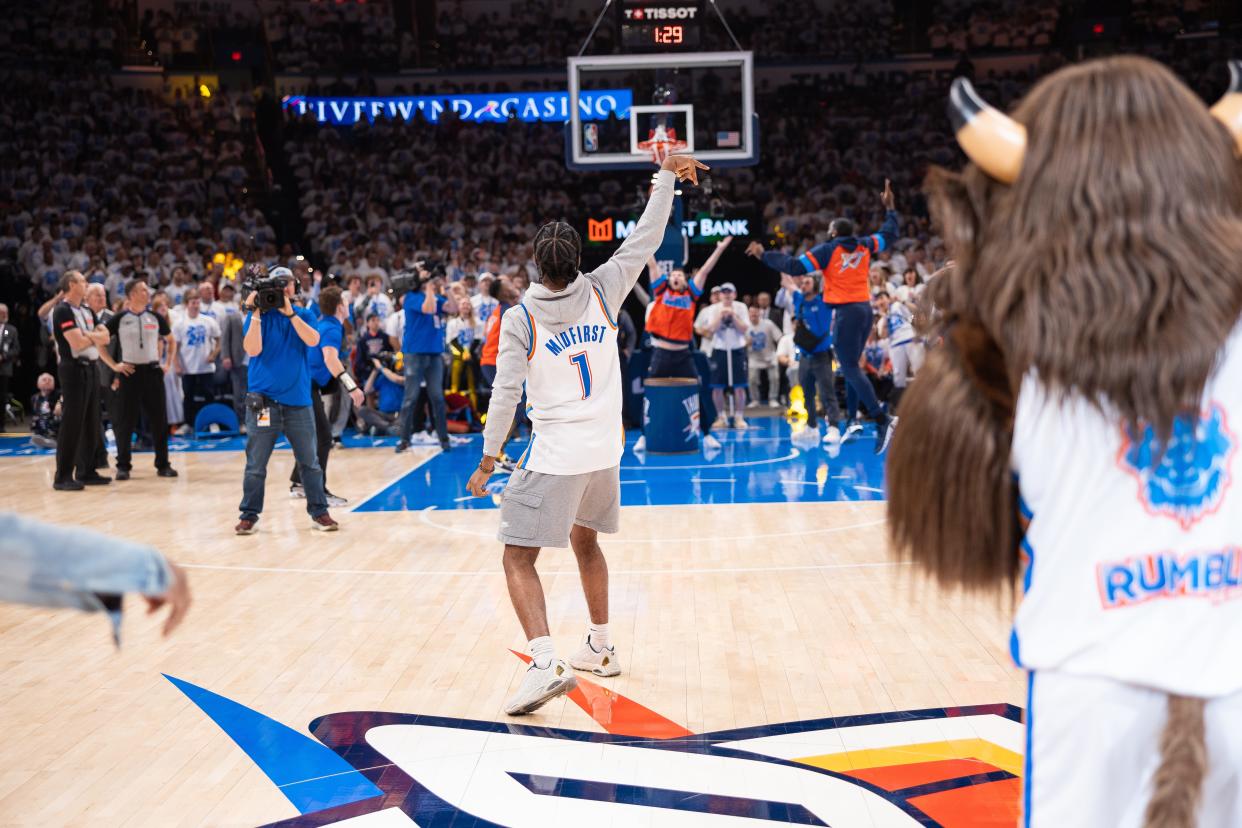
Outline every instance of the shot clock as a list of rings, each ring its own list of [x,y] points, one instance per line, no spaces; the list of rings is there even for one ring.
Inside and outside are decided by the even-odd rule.
[[[695,51],[700,45],[703,7],[702,0],[620,0],[617,7],[623,49],[628,52],[641,51]]]

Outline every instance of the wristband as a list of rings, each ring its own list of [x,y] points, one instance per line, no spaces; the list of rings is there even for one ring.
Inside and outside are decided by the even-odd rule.
[[[296,314],[293,312],[286,314],[282,311],[281,314],[287,318],[293,318]]]
[[[336,376],[336,378],[348,394],[353,392],[353,391],[358,389],[358,386],[353,378],[348,372],[349,371],[343,369],[341,373]]]
[[[491,468],[485,468],[483,464],[485,460],[481,459],[478,466],[479,470],[487,474],[491,474],[494,473],[495,467],[495,461],[493,457],[493,464]]]

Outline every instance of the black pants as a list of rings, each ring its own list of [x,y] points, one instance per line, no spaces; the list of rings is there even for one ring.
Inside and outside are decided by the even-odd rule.
[[[322,389],[312,382],[311,391],[311,407],[314,418],[316,441],[316,450],[318,462],[323,474],[324,487],[327,491],[327,462],[332,443],[331,425],[327,417],[322,397]],[[300,465],[295,463],[290,479],[291,483],[295,485],[301,485]]]
[[[6,374],[0,374],[0,427],[3,427],[8,418],[8,411],[10,376]]]
[[[169,466],[168,443],[168,430],[164,374],[158,363],[136,365],[133,375],[119,375],[120,387],[115,396],[118,401],[114,430],[117,446],[117,470],[131,470],[131,447],[132,433],[138,422],[140,413],[144,414],[150,427],[155,454],[155,467],[160,470]]]
[[[648,378],[685,378],[698,379],[698,375],[691,349],[672,350],[667,348],[653,347],[647,375]]]
[[[55,482],[64,482],[73,478],[75,469],[79,480],[95,475],[96,442],[100,439],[100,418],[97,370],[93,361],[81,361],[70,359],[61,362],[58,368],[62,397],[62,420],[57,442]]]
[[[214,378],[214,373],[205,373],[201,374],[182,374],[183,401],[185,421],[193,432],[195,427],[195,419],[199,410],[206,405],[214,400],[213,388]]]

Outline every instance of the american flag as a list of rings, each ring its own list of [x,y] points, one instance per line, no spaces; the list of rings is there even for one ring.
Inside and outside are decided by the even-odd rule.
[[[719,131],[716,135],[717,145],[720,147],[740,147],[740,132],[736,131]]]

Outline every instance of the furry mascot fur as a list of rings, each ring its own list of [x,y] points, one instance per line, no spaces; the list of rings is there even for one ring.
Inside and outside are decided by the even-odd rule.
[[[1226,386],[1217,375],[1232,348],[1231,384],[1242,385],[1242,200],[1242,61],[1231,62],[1232,86],[1211,112],[1169,70],[1145,58],[1118,57],[1069,66],[1040,81],[1008,117],[981,100],[963,78],[955,82],[949,106],[959,142],[971,161],[961,173],[933,169],[926,183],[931,205],[957,264],[932,281],[928,293],[936,311],[928,338],[943,338],[906,394],[888,459],[889,523],[893,549],[948,587],[1016,590],[1026,563],[1036,582],[1019,607],[1016,631],[1035,592],[1053,582],[1070,619],[1080,595],[1086,625],[1063,620],[1055,638],[1084,641],[1080,651],[1143,646],[1143,619],[1158,611],[1215,612],[1225,660],[1231,630],[1242,630],[1242,599],[1223,592],[1206,601],[1178,593],[1101,609],[1097,579],[1131,574],[1099,562],[1198,553],[1208,533],[1222,533],[1242,547],[1242,450],[1225,456],[1224,507],[1192,518],[1141,509],[1123,469],[1133,441],[1146,434],[1151,466],[1160,467],[1166,449],[1194,447],[1202,432],[1178,426],[1204,411],[1206,391]],[[1232,816],[1210,824],[1242,824],[1242,752],[1212,759],[1204,718],[1216,698],[1242,699],[1242,684],[1199,694],[1196,670],[1152,684],[1102,666],[1097,673],[1070,648],[1063,656],[1035,654],[1019,663],[1037,675],[1102,678],[1123,692],[1152,692],[1160,699],[1146,769],[1107,824],[1188,827],[1205,818],[1203,785],[1218,763],[1232,764]],[[1028,527],[1026,472],[1017,461],[1025,406],[1061,425],[1024,456],[1040,459],[1042,447],[1082,438],[1078,423],[1096,424],[1117,446],[1085,446],[1067,465],[1044,500],[1059,503],[1063,514],[1096,508],[1101,497],[1130,498],[1110,514],[1103,508],[1087,521],[1150,520],[1172,545],[1161,548],[1078,548],[1073,540],[1025,561],[1028,536],[1045,519],[1038,506]],[[1096,825],[1084,814],[1040,819],[1043,804],[1123,795],[1077,786],[1069,767],[1062,787],[1027,778],[1026,825]],[[1233,414],[1233,447],[1242,442],[1241,405]],[[1092,638],[1095,620],[1112,625],[1106,641]],[[1081,750],[1107,753],[1108,745],[1096,741]],[[1055,613],[1046,611],[1040,623],[1056,625]],[[1071,694],[1068,707],[1092,704]]]

